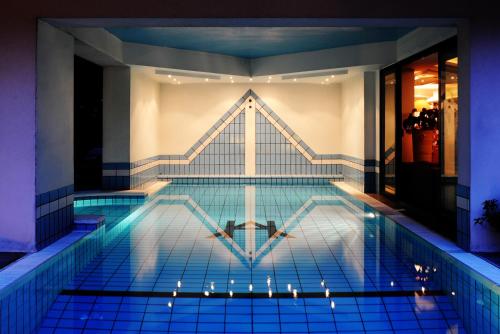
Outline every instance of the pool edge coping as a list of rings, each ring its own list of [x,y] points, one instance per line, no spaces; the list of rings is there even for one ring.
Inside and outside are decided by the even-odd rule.
[[[0,298],[4,292],[4,291],[24,278],[41,266],[57,256],[80,241],[93,232],[93,231],[75,230],[41,250],[28,254],[0,270]]]
[[[77,192],[73,195],[75,200],[80,200],[81,198],[92,197],[98,198],[107,196],[120,197],[126,198],[129,197],[142,197],[146,198],[154,195],[167,186],[171,184],[171,180],[159,180],[150,184],[146,187],[142,189],[135,189],[116,191],[107,191],[83,192]]]

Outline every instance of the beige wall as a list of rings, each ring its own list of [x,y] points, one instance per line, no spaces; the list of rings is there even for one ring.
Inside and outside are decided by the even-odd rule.
[[[226,112],[248,89],[252,89],[267,104],[312,148],[319,154],[338,153],[341,149],[341,117],[340,106],[341,88],[339,84],[334,84],[325,86],[309,84],[195,84],[178,85],[162,84],[160,90],[160,148],[161,154],[183,154]]]
[[[318,154],[325,154],[338,153],[341,149],[341,88],[339,84],[324,85],[312,84],[292,84],[270,85],[265,84],[251,88]]]
[[[362,159],[364,158],[364,80],[362,72],[338,84],[324,85],[304,84],[188,84],[181,85],[161,84],[152,80],[139,71],[131,69],[131,162],[163,154],[184,154],[248,89],[252,89],[258,95],[312,148],[319,154],[329,154],[340,153]]]
[[[357,158],[364,159],[364,79],[363,74],[359,74],[342,82],[341,87],[341,137],[342,149],[341,153]]]
[[[160,154],[159,147],[159,130],[160,108],[160,84],[152,80],[136,69],[132,68],[131,73],[130,114],[130,155],[131,161],[135,161],[151,157]]]

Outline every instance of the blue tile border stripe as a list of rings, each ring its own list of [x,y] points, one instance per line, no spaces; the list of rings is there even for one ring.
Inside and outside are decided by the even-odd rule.
[[[53,201],[58,200],[64,197],[69,196],[74,194],[74,185],[69,185],[50,191],[46,192],[36,195],[36,206],[38,207],[45,204],[49,203]]]
[[[465,185],[457,184],[457,196],[468,199],[470,198],[470,187]]]
[[[108,196],[104,195],[100,196],[80,196],[74,199],[74,208],[96,206],[122,205],[132,205],[143,204],[146,200],[146,196],[133,196],[125,195],[127,196],[114,195]]]
[[[117,176],[115,175],[113,176],[106,175],[102,177],[102,186],[104,190],[125,190],[130,189],[130,176]]]
[[[329,177],[325,176],[297,177],[284,176],[282,177],[278,176],[256,177],[198,177],[195,176],[191,177],[179,176],[171,178],[173,184],[201,184],[205,185],[210,184],[246,184],[253,185],[251,184],[270,185],[329,185],[331,181],[337,182],[339,181],[343,181],[343,177],[339,175]]]
[[[106,163],[102,163],[102,169],[111,170],[128,170],[132,168],[132,163],[122,162],[110,162]]]
[[[35,237],[37,249],[41,249],[70,232],[73,227],[74,219],[73,212],[74,190],[74,185],[69,185],[36,195],[36,218]]]

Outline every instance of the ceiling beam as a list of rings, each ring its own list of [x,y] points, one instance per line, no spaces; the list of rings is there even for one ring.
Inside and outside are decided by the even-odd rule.
[[[253,76],[272,75],[329,69],[353,67],[353,66],[380,65],[390,64],[396,60],[396,42],[383,42],[379,43],[373,43],[329,49],[276,56],[257,58],[251,60],[251,72]]]
[[[251,76],[249,59],[237,57],[198,51],[184,50],[179,49],[123,42],[124,60],[128,65],[139,65],[191,71],[223,74],[239,76]]]

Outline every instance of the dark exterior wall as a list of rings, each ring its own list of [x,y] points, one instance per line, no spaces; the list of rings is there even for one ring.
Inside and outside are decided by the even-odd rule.
[[[8,0],[2,6],[3,13],[7,16],[25,17],[98,18],[163,18],[301,18],[393,18],[466,17],[471,15],[475,12],[481,13],[479,6],[483,1],[451,0],[436,1],[428,0],[420,0],[417,6],[414,1],[400,1],[396,0],[376,1],[313,0],[309,1],[297,0],[290,0],[286,2],[275,0],[258,0],[251,2],[237,2],[229,0],[218,0],[206,1],[192,0],[176,1],[146,0],[139,2],[131,0],[120,1],[116,0],[104,1],[94,0],[63,2],[57,0],[35,1],[22,1]]]

